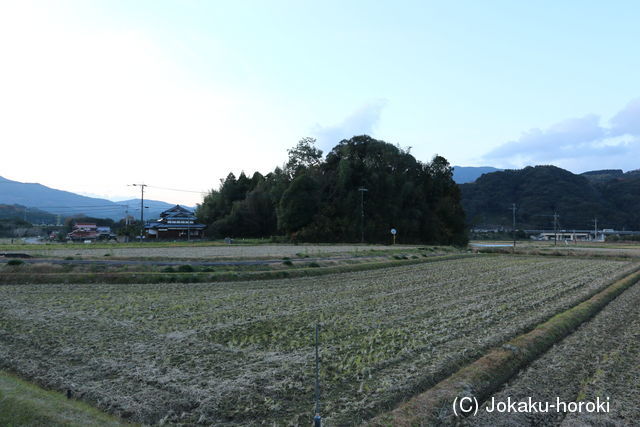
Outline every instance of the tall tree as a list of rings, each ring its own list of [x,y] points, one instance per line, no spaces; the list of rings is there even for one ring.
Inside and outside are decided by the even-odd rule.
[[[316,140],[314,138],[306,137],[300,140],[294,148],[288,150],[288,160],[285,169],[285,173],[292,179],[311,168],[315,168],[319,167],[322,161],[322,150],[315,147]]]

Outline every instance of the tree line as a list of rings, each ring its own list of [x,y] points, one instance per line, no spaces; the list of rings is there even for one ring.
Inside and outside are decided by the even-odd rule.
[[[366,242],[387,243],[391,241],[390,229],[396,228],[399,242],[465,245],[467,241],[464,212],[461,205],[459,188],[452,179],[452,169],[445,158],[436,155],[428,164],[418,161],[409,152],[394,145],[364,135],[341,141],[325,157],[312,138],[304,138],[288,151],[288,162],[265,175],[255,172],[250,178],[242,172],[238,178],[231,172],[220,184],[219,188],[211,191],[196,210],[199,221],[207,225],[207,234],[212,238],[235,237],[259,237],[283,235],[292,241],[309,242],[358,242],[363,235]]]

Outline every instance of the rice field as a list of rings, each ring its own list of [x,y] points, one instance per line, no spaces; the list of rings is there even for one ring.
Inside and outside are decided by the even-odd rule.
[[[573,258],[482,256],[338,275],[278,280],[207,284],[69,285],[0,285],[0,366],[53,389],[71,390],[73,395],[129,420],[143,423],[232,424],[310,424],[314,407],[314,365],[313,330],[320,323],[322,414],[328,425],[351,424],[364,420],[423,390],[484,352],[584,299],[606,286],[613,278],[633,268],[632,262]]]
[[[640,371],[640,312],[640,284],[636,284],[613,301],[590,321],[584,324],[571,335],[559,343],[506,384],[504,388],[487,400],[476,417],[469,417],[464,424],[476,426],[509,426],[554,425],[579,426],[584,425],[636,425],[640,417]],[[546,412],[530,413],[489,413],[486,409],[491,400],[505,401],[509,398],[515,401],[526,401],[530,396],[533,401],[555,404],[559,398],[561,402],[608,402],[608,412],[590,412],[585,409],[580,412],[565,412],[552,409]]]

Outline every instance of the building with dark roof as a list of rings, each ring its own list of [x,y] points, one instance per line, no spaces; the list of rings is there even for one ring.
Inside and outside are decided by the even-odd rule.
[[[177,205],[159,214],[160,218],[155,222],[145,225],[145,234],[147,239],[183,239],[187,240],[192,239],[199,239],[204,236],[203,232],[206,225],[197,223],[196,215],[191,211],[179,205]]]

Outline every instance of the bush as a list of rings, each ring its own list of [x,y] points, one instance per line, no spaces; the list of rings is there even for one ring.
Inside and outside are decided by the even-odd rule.
[[[178,271],[181,272],[193,272],[196,270],[190,265],[181,265],[178,267]]]
[[[7,265],[12,266],[18,266],[24,264],[24,261],[17,259],[12,259],[7,262]]]
[[[293,264],[291,260],[290,259],[286,259],[282,264],[288,266],[292,266]]]
[[[167,267],[165,267],[162,271],[166,273],[174,273],[176,271],[173,267],[169,266]]]

